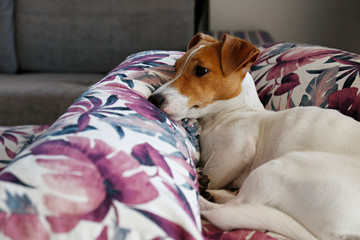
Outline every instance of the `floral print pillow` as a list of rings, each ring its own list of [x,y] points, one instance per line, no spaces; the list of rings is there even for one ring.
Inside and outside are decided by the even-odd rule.
[[[84,239],[88,240],[123,239],[203,239],[201,221],[199,212],[197,184],[195,167],[197,156],[196,147],[192,139],[180,124],[169,119],[167,115],[148,102],[147,98],[156,87],[172,76],[174,62],[184,53],[167,51],[150,51],[133,55],[112,71],[103,79],[82,94],[57,121],[45,130],[36,129],[42,133],[29,145],[23,144],[23,150],[15,156],[13,162],[0,172],[0,239]],[[2,143],[16,142],[13,134],[22,134],[26,137],[25,129],[18,128],[2,129]],[[187,121],[188,127],[193,125]],[[11,150],[15,155],[17,150]]]
[[[251,68],[253,78],[254,78],[259,96],[262,102],[266,108],[277,111],[297,106],[316,106],[335,109],[355,119],[360,120],[360,97],[359,93],[360,81],[360,56],[355,54],[340,50],[312,45],[289,43],[274,43],[259,47],[261,52],[258,60]]]

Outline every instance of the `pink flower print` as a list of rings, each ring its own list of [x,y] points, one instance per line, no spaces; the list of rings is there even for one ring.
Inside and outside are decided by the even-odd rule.
[[[341,90],[334,93],[329,96],[329,108],[338,110],[345,115],[349,116],[355,119],[356,120],[360,121],[360,93],[358,93],[358,88],[354,87],[349,87],[351,88],[346,88]]]
[[[257,90],[259,98],[262,104],[265,106],[267,105],[271,98],[272,94],[271,92],[274,87],[274,85],[264,85]]]
[[[160,62],[158,62],[156,61],[166,57],[169,57],[169,54],[163,54],[159,53],[157,54],[149,54],[149,55],[132,58],[129,59],[125,61],[119,65],[113,70],[110,72],[115,72],[119,70],[126,70],[141,71],[148,67],[145,65],[148,63],[152,63],[152,65],[157,64],[164,64]]]
[[[1,157],[4,159],[0,159],[1,160],[12,160],[17,154],[19,149],[16,149],[19,144],[19,140],[18,138],[23,136],[27,136],[30,134],[28,133],[23,131],[19,131],[15,128],[11,128],[5,127],[4,128],[0,128],[0,145],[3,145],[6,155]],[[8,146],[10,146],[7,142],[11,143],[16,146],[11,148]]]
[[[341,52],[337,50],[331,50],[325,49],[321,50],[317,47],[318,48],[310,47],[302,47],[300,48],[295,48],[284,53],[279,56],[276,60],[276,64],[270,69],[266,78],[268,80],[280,78],[281,76],[285,76],[296,71],[300,67],[313,62],[319,59],[323,58],[332,54]]]
[[[140,98],[138,99],[133,101],[125,104],[128,108],[136,112],[149,120],[157,120],[161,122],[166,122],[167,116],[165,113],[157,108],[144,98]]]
[[[175,67],[174,66],[164,65],[159,65],[161,66],[156,66],[145,69],[142,71],[135,71],[128,74],[127,77],[129,79],[137,80],[151,85],[156,88],[170,80],[173,76],[175,71]]]
[[[132,154],[142,165],[153,166],[157,166],[161,168],[171,177],[173,177],[173,175],[170,168],[162,155],[148,143],[143,143],[133,147]]]
[[[58,217],[54,217],[50,216],[51,217],[46,217],[47,222],[50,224],[52,232],[55,233],[65,233],[69,232],[78,224],[81,219],[81,217],[70,217],[66,216],[64,217],[62,216]]]
[[[51,125],[34,125],[32,128],[33,132],[36,134],[41,134],[45,132]]]
[[[54,140],[45,142],[33,148],[32,153],[38,156],[37,164],[51,171],[42,176],[46,185],[60,193],[55,195],[50,193],[44,195],[44,200],[46,207],[57,216],[69,216],[96,221],[102,221],[115,200],[131,205],[139,204],[149,202],[158,196],[158,192],[149,180],[149,177],[142,171],[132,171],[140,167],[139,162],[131,156],[121,151],[114,153],[114,149],[101,140],[94,140],[94,146],[91,146],[89,139],[82,137],[68,137],[69,141],[61,140]],[[79,201],[74,200],[74,195],[83,200]],[[73,196],[71,200],[65,196]],[[52,221],[58,224],[58,221]]]
[[[281,83],[281,85],[275,90],[274,95],[277,96],[281,95],[288,92],[292,90],[297,86],[300,85],[299,77],[298,74],[294,73],[290,73],[282,78]]]
[[[27,214],[13,214],[7,217],[5,213],[0,213],[0,228],[3,232],[3,234],[13,240],[31,240],[35,239],[42,240],[49,240],[50,236],[46,229],[42,224],[37,215]]]
[[[203,225],[203,230],[204,234],[208,240],[226,240],[226,239],[230,240],[234,239],[245,240],[245,239],[250,240],[277,240],[264,232],[252,230],[244,229],[235,230],[229,231],[222,231],[217,228],[213,225],[209,223],[205,222]]]
[[[339,76],[337,80],[338,80],[342,78],[347,77],[347,78],[344,84],[343,88],[350,88],[356,79],[357,76],[360,77],[360,58],[358,57],[352,60],[349,59],[349,56],[351,57],[351,54],[346,54],[348,55],[345,55],[348,59],[341,59],[344,58],[344,55],[336,56],[332,57],[332,59],[328,61],[331,61],[329,62],[335,61],[341,64],[347,66],[343,69],[346,69],[344,73]]]

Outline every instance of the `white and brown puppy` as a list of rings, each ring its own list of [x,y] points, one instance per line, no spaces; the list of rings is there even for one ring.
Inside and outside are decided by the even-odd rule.
[[[315,107],[300,107],[278,112],[266,111],[259,100],[253,80],[248,72],[251,65],[257,58],[259,51],[255,46],[243,40],[227,35],[220,41],[203,34],[198,34],[190,41],[187,53],[176,62],[176,73],[174,79],[157,90],[153,96],[157,105],[176,121],[185,118],[198,118],[202,128],[201,141],[201,163],[211,179],[210,187],[217,203],[213,203],[201,198],[201,215],[223,230],[242,228],[270,230],[294,239],[360,239],[360,123],[333,110],[327,110]],[[235,196],[222,189],[230,188],[240,188],[239,193]]]

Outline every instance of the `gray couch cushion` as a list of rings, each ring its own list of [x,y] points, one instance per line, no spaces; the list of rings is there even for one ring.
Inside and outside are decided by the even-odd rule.
[[[14,0],[1,0],[0,3],[0,72],[11,73],[15,72],[17,68],[16,56],[14,43],[13,18]]]
[[[28,74],[0,74],[0,125],[48,124],[53,123],[87,88],[101,79],[104,76],[100,74],[70,74],[48,73],[30,73]]]
[[[155,49],[172,50],[185,50],[186,44],[193,34],[194,24],[194,0],[158,0],[154,1],[144,0],[106,0],[102,1],[86,0],[16,0],[16,40],[17,44],[19,68],[25,71],[90,72],[107,72],[117,65],[129,54],[143,50]]]

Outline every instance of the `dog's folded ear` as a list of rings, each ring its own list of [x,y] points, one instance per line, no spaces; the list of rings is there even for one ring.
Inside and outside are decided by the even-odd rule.
[[[208,35],[202,33],[198,33],[192,38],[188,44],[187,50],[189,50],[193,47],[197,45],[204,44],[214,43],[219,42],[216,39]]]
[[[257,59],[260,52],[258,48],[254,45],[246,41],[236,37],[227,34],[226,33],[220,42],[221,46],[221,53],[220,57],[221,61],[221,67],[224,75],[226,76],[234,72],[241,70],[243,74],[246,74],[249,70],[251,66]]]

